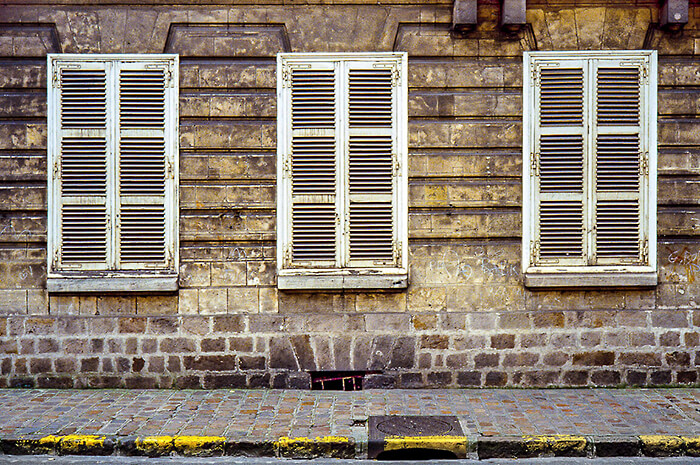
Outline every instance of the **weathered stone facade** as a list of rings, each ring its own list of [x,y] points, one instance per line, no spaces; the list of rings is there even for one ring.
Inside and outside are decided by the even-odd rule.
[[[512,36],[498,29],[498,1],[479,1],[480,27],[461,38],[450,34],[451,4],[441,2],[337,3],[204,5],[200,2],[120,1],[101,7],[100,2],[23,0],[0,5],[0,194],[0,386],[79,387],[309,387],[309,371],[372,371],[366,385],[391,387],[697,384],[700,354],[700,182],[700,3],[691,0],[690,21],[680,34],[657,29],[659,7],[656,1],[528,1],[528,28]],[[522,135],[522,51],[529,50],[643,49],[659,50],[658,286],[651,289],[533,291],[523,287],[520,268]],[[46,53],[178,53],[180,57],[180,290],[173,294],[48,295],[46,289]],[[320,52],[393,51],[409,53],[409,289],[403,292],[302,293],[277,291],[275,259],[275,53],[287,51]]]

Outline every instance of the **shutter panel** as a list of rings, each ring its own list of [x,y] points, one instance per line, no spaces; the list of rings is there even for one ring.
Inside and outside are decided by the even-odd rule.
[[[396,166],[397,126],[396,109],[397,87],[393,84],[397,72],[395,63],[367,62],[347,62],[347,108],[346,193],[347,217],[346,232],[348,236],[347,250],[349,266],[360,267],[397,266],[396,207]]]
[[[538,64],[536,69],[535,108],[535,149],[532,156],[533,172],[536,178],[535,189],[535,200],[538,221],[535,227],[536,253],[534,260],[542,264],[577,265],[586,265],[586,192],[585,185],[586,161],[586,94],[585,90],[586,64],[580,60],[563,60],[558,63]]]
[[[338,125],[337,104],[338,86],[336,64],[316,62],[289,69],[291,83],[288,94],[291,108],[291,117],[288,121],[288,129],[291,136],[286,169],[291,181],[288,187],[291,192],[291,263],[296,266],[335,267],[339,265],[338,244],[338,178]]]
[[[110,143],[108,129],[109,119],[107,90],[109,78],[109,68],[106,63],[61,63],[55,72],[59,83],[59,98],[57,138],[58,154],[55,173],[60,205],[59,224],[60,236],[57,269],[62,270],[103,270],[108,267],[109,257],[110,230],[108,196],[110,179],[108,173],[111,168],[108,155]]]
[[[147,268],[169,268],[172,257],[168,228],[170,216],[174,214],[168,206],[165,195],[171,188],[173,170],[172,165],[173,141],[168,136],[166,120],[172,110],[169,106],[169,69],[167,64],[150,64],[121,62],[118,71],[118,160],[117,231],[118,267],[127,271]]]
[[[593,117],[593,125],[595,161],[595,184],[594,188],[595,208],[595,263],[600,265],[626,263],[642,264],[643,221],[642,188],[647,184],[643,154],[641,114],[643,104],[641,86],[644,65],[638,61],[611,59],[605,60],[601,59],[594,62],[595,113]]]

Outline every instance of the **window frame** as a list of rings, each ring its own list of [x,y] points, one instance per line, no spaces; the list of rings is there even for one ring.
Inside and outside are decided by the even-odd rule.
[[[656,51],[642,50],[638,51],[562,51],[524,52],[523,63],[523,136],[522,269],[525,286],[533,288],[640,287],[650,287],[658,284],[656,231],[657,205],[657,88],[658,59]],[[648,85],[642,87],[644,105],[640,110],[640,126],[646,132],[639,137],[642,150],[648,152],[648,172],[646,184],[640,188],[639,197],[646,212],[642,213],[641,232],[646,235],[648,247],[646,255],[647,264],[633,265],[618,264],[569,266],[536,264],[533,260],[538,219],[536,208],[537,188],[533,171],[535,160],[538,104],[535,100],[536,63],[563,60],[584,60],[587,64],[594,60],[646,60]],[[594,135],[590,129],[593,125],[594,91],[588,90],[589,98],[584,103],[584,121],[590,132],[584,135],[585,155],[584,163],[590,167],[584,173],[584,184],[592,184],[594,175],[591,161],[595,156],[592,149]],[[592,221],[592,210],[593,194],[584,196],[584,223]],[[591,73],[584,83],[584,89],[592,85],[594,78]]]
[[[179,56],[175,54],[47,54],[47,177],[48,194],[47,231],[47,290],[54,293],[172,291],[178,290],[179,245]],[[119,260],[113,257],[119,249],[116,223],[107,223],[107,269],[71,269],[67,267],[60,268],[62,199],[59,166],[61,158],[61,93],[57,84],[60,68],[82,63],[108,63],[105,87],[106,91],[107,183],[107,218],[118,218],[116,210],[120,204],[118,146],[120,138],[119,115],[118,74],[121,69],[133,69],[134,65],[152,65],[165,69],[164,124],[163,128],[165,167],[163,202],[165,227],[163,233],[165,248],[165,266],[151,265],[144,262],[140,265],[126,264],[110,267],[110,263],[117,264]],[[136,130],[143,133],[148,131]]]
[[[406,81],[408,57],[406,52],[379,52],[375,53],[281,53],[277,55],[277,224],[277,285],[279,290],[405,289],[408,284],[407,260],[408,252],[408,210],[407,195],[408,191],[407,168],[408,163],[407,118],[408,93]],[[393,249],[397,265],[392,267],[356,267],[342,266],[338,267],[288,266],[290,261],[284,254],[292,245],[291,222],[292,208],[290,167],[291,161],[291,137],[290,122],[292,117],[291,92],[286,83],[291,80],[288,70],[290,66],[303,66],[307,64],[333,64],[355,62],[376,62],[393,63],[397,72],[393,118],[396,130],[395,163],[395,178],[393,198],[394,218],[394,231],[397,243]],[[348,134],[341,130],[337,139],[338,143],[336,167],[344,166],[347,155]],[[342,193],[336,204],[336,213],[348,215],[349,201]],[[338,110],[336,131],[347,126],[347,115]],[[342,96],[336,83],[336,97],[342,102],[347,101],[347,88]],[[346,173],[336,171],[336,181],[345,183]],[[347,246],[347,240],[339,239],[338,251]],[[345,187],[337,187],[338,192],[343,192]],[[343,79],[347,79],[346,75],[339,75]]]

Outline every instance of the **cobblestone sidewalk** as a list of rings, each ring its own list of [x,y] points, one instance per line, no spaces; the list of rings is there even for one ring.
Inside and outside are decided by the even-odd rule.
[[[457,415],[466,434],[482,436],[535,435],[700,435],[700,389],[618,389],[514,390],[375,390],[350,392],[286,390],[223,390],[201,391],[144,390],[0,390],[0,438],[74,434],[117,436],[221,436],[235,440],[274,441],[281,437],[351,436],[355,425],[362,425],[368,415]]]

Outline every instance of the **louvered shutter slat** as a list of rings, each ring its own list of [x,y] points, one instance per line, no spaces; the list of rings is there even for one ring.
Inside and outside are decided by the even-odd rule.
[[[119,266],[124,269],[140,269],[144,267],[166,268],[167,252],[166,229],[168,213],[166,207],[167,174],[166,169],[168,148],[166,142],[166,69],[149,69],[146,64],[124,63],[119,68],[118,115],[119,149],[118,232],[118,250]]]
[[[536,206],[537,210],[536,239],[539,244],[537,261],[562,265],[585,265],[586,244],[585,215],[585,174],[586,170],[585,131],[585,69],[582,63],[573,62],[559,66],[537,68],[539,84],[536,94],[535,161],[537,166],[536,177]]]
[[[291,216],[291,258],[293,263],[303,266],[336,266],[338,258],[337,249],[337,154],[338,150],[337,133],[337,85],[336,72],[333,66],[320,65],[309,69],[292,69],[291,74],[290,102],[291,106],[291,152],[290,156],[292,209]]]
[[[396,236],[395,211],[395,175],[396,119],[394,115],[395,88],[393,84],[393,71],[389,68],[377,68],[371,64],[353,63],[348,70],[348,125],[347,176],[349,251],[349,262],[351,266],[392,266],[396,264],[395,248]]]
[[[107,268],[108,256],[109,228],[107,199],[108,191],[108,161],[107,100],[108,70],[104,63],[91,63],[59,68],[58,75],[60,79],[58,160],[58,195],[60,199],[59,227],[60,231],[58,268],[73,270],[101,270]]]
[[[640,169],[641,151],[641,68],[621,61],[617,60],[600,60],[596,63],[594,132],[595,136],[595,184],[594,188],[595,208],[595,252],[597,264],[628,262],[639,263],[641,253],[643,208],[641,204],[642,174]]]

